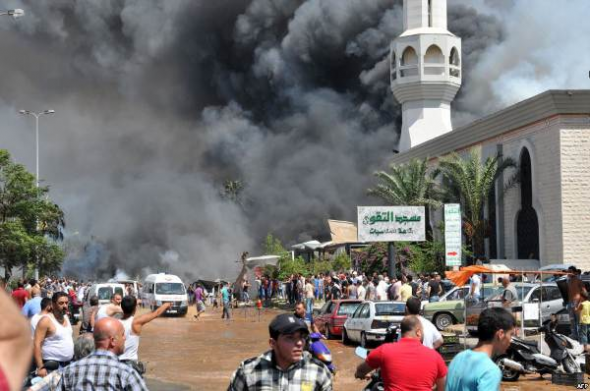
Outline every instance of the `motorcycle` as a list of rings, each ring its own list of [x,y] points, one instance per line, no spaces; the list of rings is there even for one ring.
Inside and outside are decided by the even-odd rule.
[[[369,381],[363,389],[363,391],[384,391],[384,386],[383,381],[380,374],[380,370],[378,369],[371,373],[371,377],[370,377]],[[355,350],[355,354],[359,357],[365,360],[368,355],[369,351],[364,348],[359,346]]]
[[[380,370],[378,369],[373,371],[369,380],[369,381],[363,389],[363,391],[384,391],[384,384],[380,374]],[[389,326],[386,331],[386,335],[383,343],[390,343],[398,341],[400,336],[399,334],[400,330],[398,326]],[[365,360],[370,351],[360,346],[355,349],[355,354],[359,357]]]
[[[516,381],[521,374],[533,373],[537,373],[541,375],[549,373],[566,373],[570,374],[580,371],[580,366],[575,358],[583,357],[584,347],[576,341],[566,336],[556,332],[550,321],[546,321],[543,326],[537,330],[545,333],[544,340],[549,347],[550,352],[549,356],[541,353],[535,341],[529,341],[516,337],[512,337],[511,344],[505,355],[501,356],[496,359],[496,363],[500,367],[504,381]]]
[[[332,373],[335,373],[336,368],[332,362],[332,356],[330,351],[324,343],[322,342],[323,336],[321,333],[311,333],[310,336],[311,343],[309,349],[312,355],[324,363]]]

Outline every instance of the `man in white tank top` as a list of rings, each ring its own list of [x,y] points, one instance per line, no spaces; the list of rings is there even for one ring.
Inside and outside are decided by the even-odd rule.
[[[120,304],[123,311],[123,318],[121,321],[125,329],[125,335],[126,339],[125,346],[125,350],[123,354],[119,356],[120,361],[125,362],[130,365],[139,372],[143,373],[138,357],[139,340],[143,326],[150,322],[161,315],[172,306],[172,302],[165,303],[159,307],[153,312],[148,313],[135,317],[137,306],[137,299],[132,296],[125,296]]]
[[[123,311],[122,312],[121,305],[122,297],[120,293],[116,293],[112,295],[110,303],[105,305],[100,306],[96,312],[95,322],[106,317],[117,317],[118,314],[122,315]]]
[[[53,361],[58,363],[59,367],[64,367],[72,360],[74,344],[72,327],[67,316],[69,298],[65,292],[56,292],[52,297],[52,313],[42,318],[39,322],[35,331],[34,344],[34,357],[37,368],[37,376],[45,377],[49,372],[45,365],[48,361]]]
[[[34,316],[30,319],[31,331],[32,329],[32,334],[33,340],[35,335],[35,331],[39,322],[43,317],[48,315],[50,314],[52,310],[52,306],[51,299],[47,298],[43,298],[41,301],[41,312],[37,314],[33,315]]]

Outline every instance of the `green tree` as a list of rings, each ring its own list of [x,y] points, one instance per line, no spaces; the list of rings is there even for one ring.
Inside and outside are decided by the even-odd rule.
[[[391,165],[388,172],[383,171],[379,171],[374,174],[380,181],[374,188],[368,189],[368,194],[380,198],[388,204],[395,206],[424,206],[426,209],[425,217],[426,233],[427,239],[431,240],[433,236],[430,224],[430,209],[440,207],[441,203],[436,199],[440,196],[436,186],[435,180],[436,170],[429,170],[428,163],[428,157],[421,160],[411,159],[407,164]]]
[[[310,265],[309,269],[311,274],[317,275],[321,273],[326,274],[333,270],[333,268],[332,263],[328,260],[322,260],[316,259],[311,262]]]
[[[224,186],[222,194],[224,198],[239,205],[239,206],[243,207],[242,197],[242,193],[244,188],[244,186],[241,180],[227,180],[224,182]]]
[[[374,196],[379,197],[390,205],[399,206],[421,206],[436,207],[440,206],[440,202],[436,200],[435,190],[436,190],[433,173],[429,172],[428,165],[428,158],[422,160],[414,159],[405,164],[395,165],[390,165],[389,172],[379,171],[374,174],[380,181],[375,187],[368,190],[368,194]]]
[[[300,274],[304,276],[310,275],[310,265],[301,257],[296,257],[293,261],[289,258],[285,259],[281,258],[279,261],[279,265],[278,278],[282,280],[286,279],[293,274]]]
[[[439,163],[439,171],[448,182],[446,187],[448,200],[460,201],[462,208],[464,232],[468,239],[474,254],[479,255],[484,254],[484,240],[488,226],[488,222],[484,217],[484,208],[497,178],[500,174],[509,168],[516,166],[514,160],[507,158],[501,160],[501,156],[489,157],[482,162],[481,148],[472,148],[467,156],[463,157],[454,153],[442,158]]]
[[[49,190],[46,186],[36,188],[34,176],[26,170],[24,166],[11,161],[10,154],[5,150],[0,150],[0,264],[5,268],[5,277],[9,279],[13,268],[34,265],[38,260],[40,270],[53,271],[60,268],[63,257],[63,252],[55,242],[63,238],[62,231],[65,226],[64,215],[60,208],[47,198]]]
[[[336,255],[332,261],[331,264],[332,266],[332,270],[336,272],[348,272],[351,268],[351,261],[347,254],[345,253],[341,253],[337,255]]]

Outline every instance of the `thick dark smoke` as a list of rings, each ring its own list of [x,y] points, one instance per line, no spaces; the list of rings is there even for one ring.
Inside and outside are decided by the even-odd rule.
[[[58,113],[41,118],[41,176],[52,188],[52,195],[66,211],[69,238],[66,271],[88,276],[112,276],[118,268],[132,275],[165,269],[189,277],[234,277],[240,252],[258,253],[263,236],[270,231],[289,242],[314,238],[326,239],[325,218],[355,220],[356,205],[376,202],[366,198],[366,188],[373,184],[372,172],[385,167],[397,140],[401,110],[389,92],[387,57],[390,42],[402,31],[401,0],[174,0],[32,1],[4,1],[4,8],[24,8],[27,15],[16,21],[0,20],[3,77],[0,81],[1,147],[10,149],[16,160],[34,168],[34,119],[16,115],[18,109],[42,110],[51,107]],[[479,88],[462,88],[455,107],[459,123],[487,113],[477,102],[503,104],[494,94],[496,80],[482,79],[480,67],[490,62],[487,52],[501,48],[506,36],[503,15],[514,6],[508,1],[497,7],[481,1],[472,9],[467,2],[458,0],[449,2],[449,29],[463,38],[464,86],[471,82]],[[225,180],[239,180],[245,185],[238,205],[219,196]]]

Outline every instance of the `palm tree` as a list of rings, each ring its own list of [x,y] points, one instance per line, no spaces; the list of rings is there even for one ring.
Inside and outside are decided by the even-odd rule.
[[[482,163],[481,148],[473,148],[465,158],[453,153],[440,159],[439,164],[440,173],[450,182],[446,189],[450,198],[459,199],[462,205],[465,235],[469,238],[474,254],[484,254],[484,240],[488,223],[484,217],[484,208],[498,176],[507,169],[516,166],[515,162],[509,158],[501,159],[500,155],[489,157]]]
[[[440,206],[440,202],[435,199],[435,183],[433,174],[428,171],[428,157],[422,160],[414,159],[405,164],[395,165],[390,165],[390,172],[380,171],[374,174],[381,182],[373,188],[368,189],[368,194],[382,199],[390,205],[399,206],[399,205],[436,207]]]

